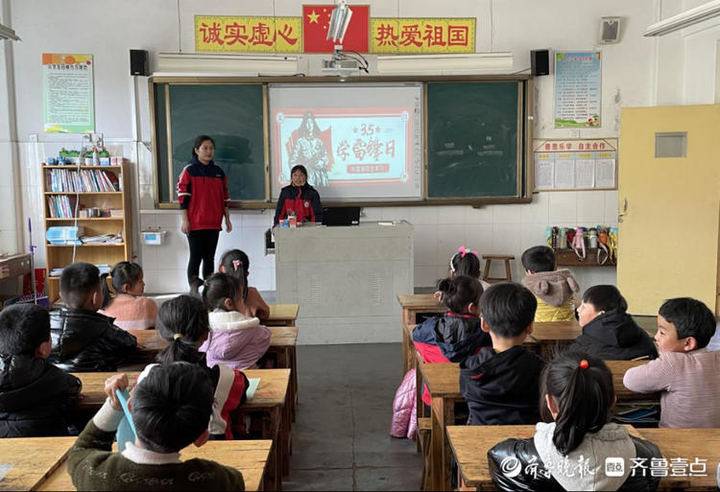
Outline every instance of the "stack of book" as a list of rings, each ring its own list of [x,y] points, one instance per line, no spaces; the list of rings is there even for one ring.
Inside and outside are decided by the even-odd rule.
[[[112,192],[119,191],[119,184],[117,176],[110,172],[98,170],[80,170],[80,171],[61,169],[57,170],[53,169],[46,174],[47,178],[47,187],[52,192]]]

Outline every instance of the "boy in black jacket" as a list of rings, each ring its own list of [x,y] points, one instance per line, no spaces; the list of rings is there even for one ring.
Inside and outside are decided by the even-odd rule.
[[[0,312],[0,437],[22,437],[61,436],[68,435],[68,424],[65,413],[76,404],[81,388],[81,383],[77,378],[56,367],[47,360],[51,350],[50,323],[48,311],[38,306],[25,304],[11,306]]]
[[[538,402],[540,377],[544,364],[541,358],[524,348],[522,344],[531,332],[537,304],[536,298],[527,288],[515,283],[501,283],[492,286],[484,292],[480,302],[482,330],[491,334],[492,346],[483,348],[475,355],[468,357],[461,365],[460,388],[470,410],[469,425],[500,425],[533,424],[539,420]]]
[[[74,263],[63,269],[60,281],[60,295],[66,306],[59,311],[52,313],[51,325],[53,338],[53,362],[72,372],[112,372],[117,370],[117,366],[128,359],[137,350],[137,341],[135,337],[113,325],[114,319],[97,313],[103,302],[103,296],[99,271],[96,266],[86,263]]]

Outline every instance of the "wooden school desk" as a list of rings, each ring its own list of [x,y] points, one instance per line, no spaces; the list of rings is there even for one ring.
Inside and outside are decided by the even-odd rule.
[[[491,476],[488,463],[487,452],[498,443],[509,438],[527,439],[533,437],[535,433],[535,425],[503,425],[499,426],[447,426],[448,440],[458,465],[458,470],[462,480],[461,490],[495,490]],[[642,430],[627,426],[630,435],[642,438]]]
[[[37,437],[33,438],[8,438],[0,439],[0,464],[10,467],[0,481],[0,490],[29,490],[37,488],[63,461],[76,439],[75,437]]]
[[[663,477],[660,488],[672,488],[698,490],[710,490],[717,491],[716,473],[720,462],[720,428],[701,428],[691,429],[669,428],[647,429],[643,428],[638,430],[642,438],[646,439],[656,444],[659,448],[671,467],[668,476],[672,473],[672,460],[676,458],[686,459],[688,464],[693,462],[696,458],[706,460],[706,475],[694,477],[689,476]]]
[[[536,343],[539,353],[544,359],[549,360],[553,358],[557,349],[570,344],[582,333],[582,329],[576,320],[571,321],[537,322],[533,323],[533,332],[529,335],[529,339]]]
[[[271,341],[267,353],[274,355],[277,368],[287,368],[291,369],[290,378],[289,396],[291,417],[293,422],[295,421],[295,414],[298,402],[297,360],[297,354],[296,350],[298,333],[298,328],[293,326],[282,327],[281,325],[276,327],[270,327],[271,333]]]
[[[442,313],[446,311],[446,308],[430,294],[407,294],[396,296],[402,308],[402,314],[401,325],[403,328],[403,374],[414,367],[415,350],[412,344],[412,339],[408,332],[407,327],[417,325],[417,314],[422,313]]]
[[[258,369],[243,371],[248,378],[260,378],[260,384],[253,398],[242,405],[238,410],[239,414],[252,413],[260,413],[262,417],[262,439],[272,439],[275,443],[268,470],[269,478],[274,480],[279,487],[281,472],[289,470],[290,435],[291,427],[288,401],[288,389],[290,377],[290,369]],[[79,405],[81,410],[90,411],[97,411],[105,401],[104,384],[105,380],[116,373],[73,373],[82,381],[82,398]],[[138,372],[128,372],[127,376],[134,385],[139,374]]]
[[[299,314],[299,304],[269,304],[270,312],[268,319],[261,320],[264,325],[269,326],[294,326]]]
[[[254,491],[263,490],[263,482],[272,444],[270,440],[261,440],[249,441],[210,441],[198,448],[191,444],[181,452],[181,459],[185,461],[195,458],[211,460],[236,469],[242,472],[246,491]],[[37,490],[44,491],[76,490],[67,471],[67,462],[63,461],[61,465],[41,483]]]

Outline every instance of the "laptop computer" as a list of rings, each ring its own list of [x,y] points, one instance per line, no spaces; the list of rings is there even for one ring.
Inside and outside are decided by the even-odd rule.
[[[329,207],[327,208],[323,208],[323,212],[322,223],[327,226],[346,226],[359,225],[360,211],[360,207]]]

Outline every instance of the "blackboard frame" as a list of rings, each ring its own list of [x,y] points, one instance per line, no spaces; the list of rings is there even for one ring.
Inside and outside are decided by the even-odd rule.
[[[268,102],[268,85],[274,83],[345,83],[349,84],[356,83],[422,82],[424,99],[423,118],[423,200],[393,201],[360,201],[336,203],[328,202],[323,204],[330,206],[337,205],[367,207],[457,205],[469,205],[477,207],[490,204],[528,203],[532,201],[533,184],[532,133],[534,111],[533,96],[533,78],[528,74],[507,75],[410,76],[372,76],[344,78],[334,77],[306,77],[286,76],[264,77],[218,76],[153,76],[148,79],[152,141],[154,203],[156,209],[179,209],[178,202],[159,202],[159,173],[167,171],[168,162],[162,163],[158,158],[158,136],[157,132],[155,91],[157,84],[263,84],[264,151],[265,183],[266,195],[264,200],[230,202],[230,209],[273,209],[275,204],[270,197],[270,155]],[[514,196],[428,198],[428,129],[427,84],[434,82],[488,82],[492,81],[513,81],[518,83],[518,141],[517,164],[518,193]]]

